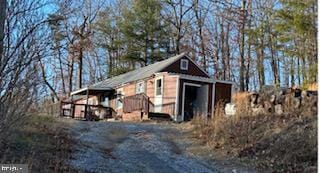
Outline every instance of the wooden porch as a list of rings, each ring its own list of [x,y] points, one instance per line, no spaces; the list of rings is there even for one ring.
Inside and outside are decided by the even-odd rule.
[[[155,109],[156,106],[150,101],[150,97],[149,97],[144,93],[140,93],[142,94],[131,95],[133,96],[128,96],[123,98],[123,112],[126,113],[131,113],[135,111],[138,111],[149,117],[147,118],[154,119],[170,119],[172,114],[173,116],[175,113],[175,102],[171,102],[167,103],[161,105],[161,112],[156,112]],[[172,101],[172,98],[167,98],[163,97],[164,101],[166,99],[171,99]]]
[[[68,117],[81,120],[89,120],[89,121],[102,119],[111,118],[115,117],[115,112],[112,108],[103,106],[104,105],[97,105],[81,104],[77,104],[73,102],[67,102],[61,101],[60,104],[60,116],[64,117]]]

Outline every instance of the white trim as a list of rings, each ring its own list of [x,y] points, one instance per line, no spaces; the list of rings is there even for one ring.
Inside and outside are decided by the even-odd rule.
[[[135,94],[146,93],[146,82],[143,80],[138,80],[135,84]],[[143,89],[142,93],[141,91],[139,92],[137,92],[137,88],[138,90],[137,86],[138,88],[140,83],[141,85],[142,83]]]
[[[162,110],[163,99],[164,85],[164,76],[156,76],[154,80],[154,91],[155,89],[154,94],[154,112],[161,112]],[[157,90],[157,80],[161,79],[159,80],[161,80],[161,95],[158,95],[156,94]],[[156,110],[158,111],[155,111]]]
[[[96,88],[84,87],[86,88],[82,88],[74,91],[70,93],[70,95],[74,95],[84,91],[89,90],[89,91],[92,90],[105,91],[110,90],[114,90],[111,88]]]
[[[190,83],[184,82],[183,85],[182,101],[182,113],[181,111],[182,117],[182,121],[184,121],[184,112],[185,98],[185,87],[186,85],[200,87],[202,86],[199,84]]]
[[[125,95],[124,91],[123,90],[125,89],[122,88],[120,88],[116,90],[117,95],[116,100],[116,110],[122,109],[123,107],[123,103],[122,101],[121,106],[122,107],[118,106],[118,101],[119,97],[118,99],[119,95],[117,94],[121,93],[120,99],[121,97],[122,99]]]
[[[175,106],[175,111],[174,120],[177,121],[179,108],[179,97],[180,83],[180,79],[178,75],[176,78],[176,91]]]
[[[211,113],[211,118],[214,118],[214,114],[215,108],[214,103],[215,105],[215,84],[212,84],[212,103],[211,101],[212,105],[211,104],[212,108]]]
[[[195,81],[209,83],[214,83],[215,81],[214,79],[210,78],[203,77],[197,76],[188,75],[184,74],[172,73],[167,73],[171,76],[178,76],[182,79],[190,80]]]
[[[70,95],[74,95],[81,92],[85,91],[89,88],[87,87],[83,88],[82,88],[78,90],[71,92]]]
[[[155,93],[155,98],[156,96],[160,97],[161,96],[162,98],[163,93],[164,83],[163,76],[159,76],[155,77],[154,85]],[[156,91],[157,93],[157,85],[156,87],[157,82],[156,81],[158,80],[161,79],[161,95],[157,95]]]
[[[218,81],[218,83],[222,83],[227,84],[235,85],[235,82],[229,81],[219,80],[215,80],[216,84]]]
[[[187,74],[171,73],[169,72],[168,74],[172,76],[178,76],[182,79],[184,79],[196,81],[202,82],[213,83],[219,83],[228,84],[235,85],[235,82],[230,81],[218,80],[210,78],[198,76],[187,75]]]
[[[180,70],[188,70],[189,62],[189,60],[181,58],[180,61]],[[185,62],[186,66],[184,67],[183,65]]]
[[[210,75],[201,67],[194,61],[193,61],[187,54],[183,56],[187,58],[194,64],[203,72],[209,77]]]
[[[186,52],[184,52],[178,55],[175,55],[180,57],[177,57],[177,59],[169,64],[163,68],[158,71],[161,71],[170,65],[179,60],[180,60],[185,57],[185,58],[189,59],[189,61],[195,65],[204,73],[209,77],[210,75],[204,70],[194,61],[188,56]],[[171,58],[173,58],[172,56]]]

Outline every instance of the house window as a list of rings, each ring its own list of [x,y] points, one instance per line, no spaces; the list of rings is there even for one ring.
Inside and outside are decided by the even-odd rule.
[[[109,98],[107,96],[103,95],[101,95],[100,98],[100,104],[107,107],[109,106]]]
[[[162,79],[157,79],[155,84],[156,86],[156,96],[162,95],[162,88],[163,84],[162,83]]]
[[[123,95],[122,91],[117,91],[117,95],[116,104],[117,109],[121,109],[123,106],[122,100],[123,96]]]
[[[145,91],[145,82],[143,81],[139,81],[141,82],[136,83],[136,94],[144,93]]]
[[[188,70],[188,60],[186,59],[181,59],[180,64],[180,69],[183,70]]]

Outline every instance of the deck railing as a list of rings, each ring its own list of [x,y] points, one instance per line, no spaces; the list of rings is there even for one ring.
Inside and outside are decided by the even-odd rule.
[[[82,104],[78,104],[71,102],[65,102],[61,101],[60,112],[60,116],[69,117],[79,119],[84,119],[88,120],[97,119],[109,118],[114,117],[115,113],[115,112],[112,108],[103,106],[104,105],[92,105]]]
[[[156,110],[160,110],[157,106],[162,108],[160,109],[162,110],[158,113],[165,113],[170,115],[174,115],[175,111],[175,102],[171,101],[174,99],[170,97],[167,98],[165,97],[162,98],[163,102],[167,102],[166,103],[159,105],[155,105],[150,101],[150,97],[143,93],[139,94],[133,95],[132,96],[128,96],[123,98],[123,112],[125,113],[129,113],[135,111],[141,111],[145,113],[154,112],[156,112]]]
[[[159,112],[164,113],[171,115],[174,115],[175,113],[175,105],[176,103],[174,102],[166,103],[159,105],[155,105],[151,102],[149,102],[149,112],[156,112],[154,111],[158,108],[156,107],[161,107],[161,111]],[[167,98],[162,99],[164,100]]]
[[[146,94],[142,93],[141,94],[131,95],[133,96],[128,96],[123,98],[123,112],[125,113],[129,113],[135,111],[141,111],[145,113],[148,113],[149,111],[149,98]]]

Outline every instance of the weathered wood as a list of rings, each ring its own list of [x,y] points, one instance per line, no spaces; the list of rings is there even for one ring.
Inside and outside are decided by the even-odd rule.
[[[104,118],[114,117],[113,116],[113,114],[114,110],[110,107],[106,107],[102,105],[96,105],[82,104],[78,104],[71,102],[63,102],[62,100],[61,105],[62,105],[60,108],[61,114],[62,116],[66,116],[64,113],[65,110],[69,111],[69,116],[73,118],[92,118],[92,116],[98,116],[96,112],[97,111],[101,113],[102,112],[104,112]],[[77,106],[86,107],[86,105],[88,110],[87,114],[90,116],[85,117],[86,115],[82,112],[84,115],[82,116],[78,114],[77,115],[79,116],[75,116],[75,107]],[[65,105],[70,105],[70,108],[67,109],[63,107]],[[91,116],[89,115],[90,113],[91,115]],[[81,115],[81,112],[80,113]]]
[[[149,100],[148,96],[147,96],[143,93],[139,94],[133,95],[132,96],[128,96],[123,98],[123,112],[125,113],[129,113],[135,111],[141,111],[147,114],[149,113]]]

